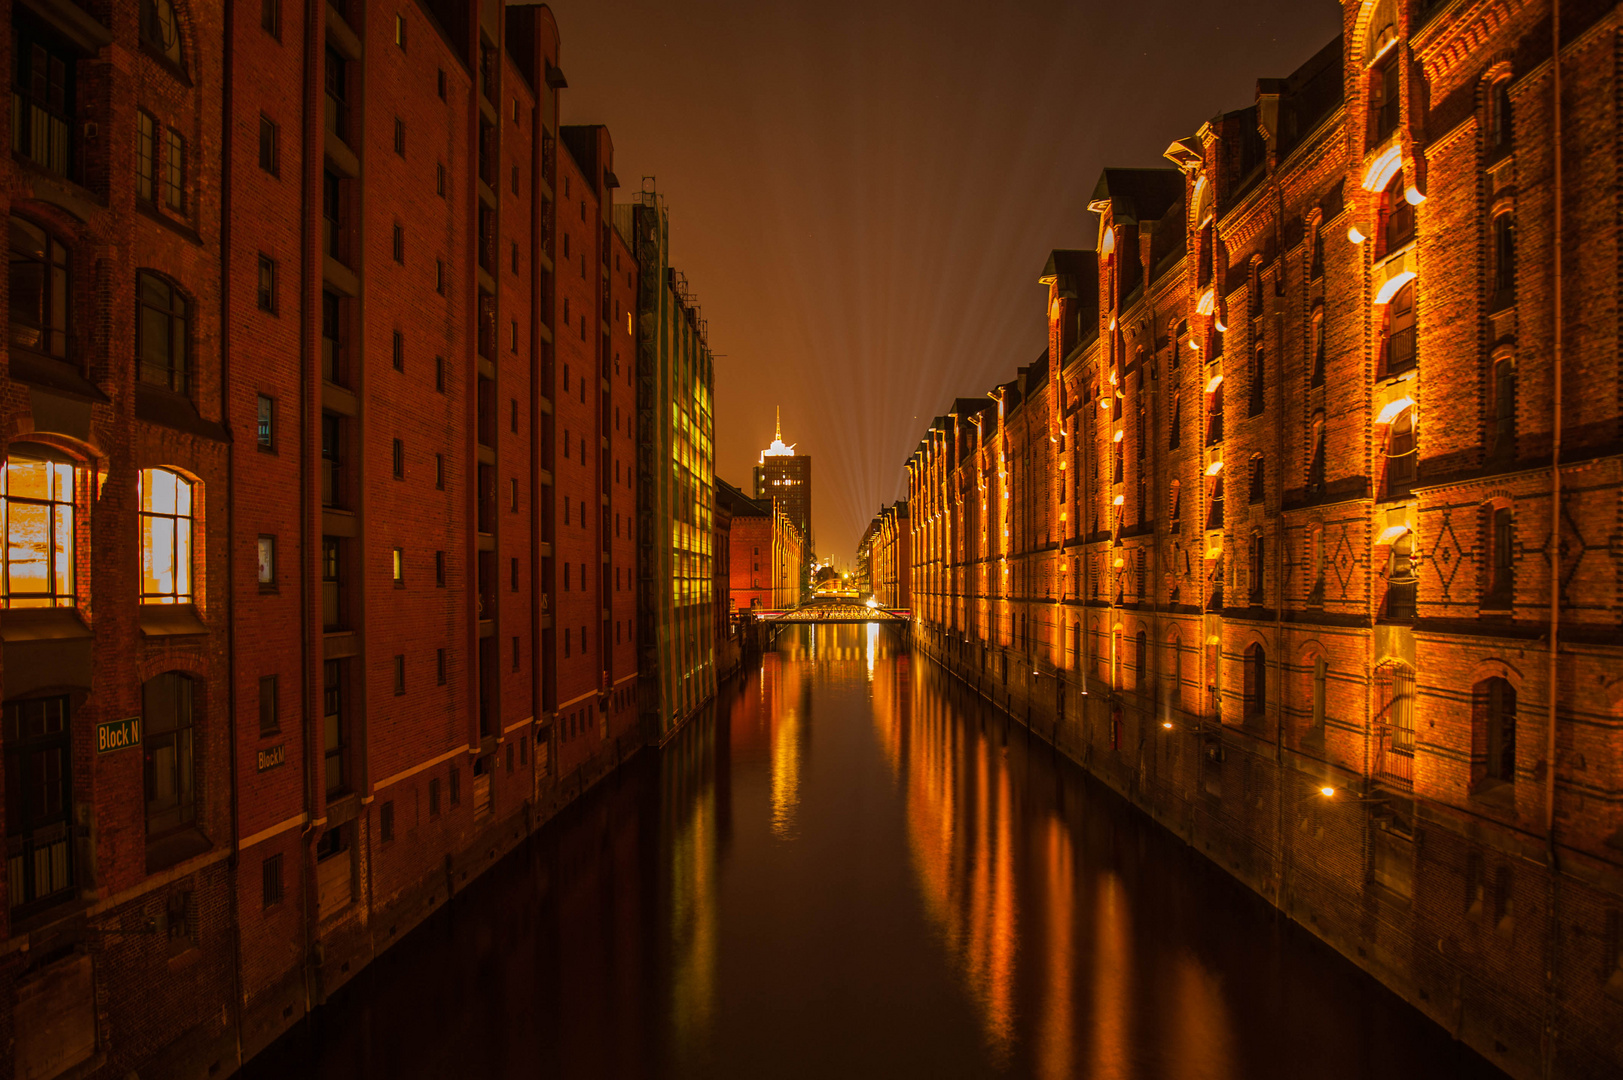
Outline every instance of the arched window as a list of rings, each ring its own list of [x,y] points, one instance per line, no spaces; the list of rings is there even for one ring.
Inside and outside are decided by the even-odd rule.
[[[137,288],[138,319],[137,328],[137,374],[141,381],[183,393],[188,389],[189,306],[185,298],[169,283],[155,274],[138,273]]]
[[[1141,629],[1137,634],[1135,640],[1135,658],[1134,662],[1135,676],[1135,686],[1140,689],[1145,689],[1149,687],[1147,664],[1147,633]]]
[[[1495,215],[1492,224],[1492,255],[1489,311],[1497,312],[1515,303],[1516,295],[1515,260],[1515,228],[1513,214],[1507,211]]]
[[[1325,722],[1327,694],[1327,663],[1323,655],[1315,656],[1313,664],[1311,710],[1311,722],[1312,730],[1322,733]]]
[[[1071,631],[1071,662],[1070,667],[1074,670],[1081,670],[1083,658],[1083,642],[1082,638],[1083,628],[1081,622],[1077,621],[1072,624]]]
[[[1211,446],[1222,440],[1224,436],[1223,391],[1223,383],[1220,379],[1210,390],[1207,395],[1207,432],[1206,445]]]
[[[1263,456],[1259,453],[1253,455],[1250,461],[1250,477],[1248,499],[1250,503],[1264,502],[1266,491],[1266,477],[1265,462]]]
[[[159,55],[177,66],[181,64],[181,48],[179,26],[171,0],[140,0],[140,41]]]
[[[1383,254],[1391,254],[1411,241],[1415,232],[1415,210],[1406,197],[1406,185],[1404,172],[1400,169],[1391,179],[1383,195],[1385,219],[1384,247]]]
[[[1385,370],[1387,375],[1393,375],[1413,368],[1417,360],[1413,281],[1409,281],[1398,289],[1386,306]]]
[[[1515,542],[1513,513],[1509,507],[1490,507],[1483,510],[1483,523],[1486,555],[1482,603],[1483,608],[1509,609],[1513,604],[1514,581],[1514,546]]]
[[[1184,682],[1184,657],[1179,636],[1175,633],[1168,642],[1171,656],[1170,689],[1170,706],[1175,709],[1182,707],[1182,690]]]
[[[1488,89],[1487,98],[1488,121],[1487,128],[1487,148],[1490,162],[1497,159],[1510,151],[1513,141],[1512,113],[1509,92],[1510,80],[1508,76],[1494,81]]]
[[[1371,98],[1372,146],[1382,143],[1398,129],[1401,112],[1401,70],[1399,62],[1400,47],[1388,48],[1387,53],[1372,73]]]
[[[1326,347],[1324,317],[1324,309],[1322,305],[1315,310],[1312,318],[1311,339],[1312,354],[1310,364],[1310,388],[1323,386],[1325,381],[1326,355]]]
[[[1515,366],[1513,357],[1505,356],[1494,362],[1493,369],[1493,407],[1492,451],[1495,455],[1513,456],[1515,451],[1516,417],[1515,380]]]
[[[69,308],[67,248],[37,224],[12,215],[9,221],[9,273],[10,345],[62,359],[67,355]]]
[[[194,681],[185,674],[167,671],[142,685],[143,744],[145,755],[146,826],[148,839],[160,837],[192,824],[196,819]]]
[[[1317,411],[1313,416],[1310,428],[1310,450],[1307,485],[1310,494],[1316,495],[1322,494],[1325,483],[1326,466],[1325,457],[1325,419],[1323,411]]]
[[[1391,543],[1386,574],[1387,584],[1386,617],[1392,619],[1410,619],[1416,615],[1416,591],[1417,579],[1414,574],[1412,558],[1412,534],[1406,531]]]
[[[1260,605],[1264,599],[1265,564],[1265,538],[1259,530],[1253,534],[1250,545],[1248,573],[1249,581],[1249,599],[1252,605]]]
[[[1169,504],[1169,520],[1174,531],[1178,529],[1181,523],[1181,501],[1180,497],[1181,489],[1181,481],[1173,480],[1170,485]]]
[[[13,445],[0,476],[0,502],[4,508],[4,545],[0,557],[4,559],[3,600],[6,608],[41,607],[70,607],[76,604],[75,575],[76,559],[74,525],[76,466],[48,447]]]
[[[1219,472],[1210,478],[1210,493],[1209,497],[1210,507],[1206,526],[1208,530],[1222,529],[1224,520],[1224,491],[1223,474]]]
[[[1408,493],[1416,478],[1416,461],[1418,454],[1414,406],[1410,406],[1403,409],[1389,424],[1386,453],[1387,461],[1386,475],[1388,496]]]
[[[139,512],[142,561],[141,602],[148,604],[181,604],[193,602],[194,522],[194,483],[163,467],[140,472]]]
[[[1325,566],[1324,533],[1322,525],[1310,529],[1308,533],[1308,553],[1307,564],[1308,600],[1309,604],[1322,605],[1324,601],[1325,587]]]
[[[1250,388],[1248,411],[1248,416],[1256,416],[1264,411],[1266,398],[1266,360],[1264,348],[1259,345],[1253,353],[1250,375]]]
[[[1170,415],[1169,440],[1169,450],[1177,450],[1181,443],[1181,392],[1175,391],[1172,396]]]
[[[1266,656],[1262,645],[1258,643],[1249,647],[1245,653],[1244,666],[1244,716],[1249,719],[1262,717],[1266,714],[1267,691],[1266,681],[1267,677]]]
[[[1505,678],[1494,676],[1477,683],[1473,690],[1473,738],[1481,764],[1478,769],[1480,778],[1509,783],[1515,780],[1516,754],[1516,719],[1517,697],[1514,687]]]
[[[1321,218],[1315,221],[1312,226],[1310,263],[1308,273],[1309,281],[1316,281],[1322,278],[1324,274],[1324,224]]]

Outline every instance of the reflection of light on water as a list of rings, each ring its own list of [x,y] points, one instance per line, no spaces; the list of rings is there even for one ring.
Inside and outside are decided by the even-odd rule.
[[[1122,883],[1112,870],[1100,874],[1096,917],[1093,1064],[1090,1076],[1101,1078],[1126,1077],[1130,1075],[1128,1050],[1129,1040],[1130,957],[1129,953],[1130,915]]]
[[[878,623],[869,623],[865,625],[867,631],[866,654],[867,677],[869,682],[873,681],[876,656],[878,647],[879,627]]]
[[[788,839],[793,835],[800,793],[799,731],[800,723],[797,711],[791,707],[784,710],[773,720],[771,766],[772,831],[781,838]]]
[[[1046,1078],[1070,1077],[1073,1073],[1072,1017],[1073,1013],[1072,967],[1073,959],[1074,873],[1071,836],[1057,813],[1051,813],[1048,820],[1046,851],[1048,925],[1046,949],[1048,963],[1046,1001],[1038,1049],[1039,1073]]]
[[[1230,1026],[1219,981],[1193,954],[1185,950],[1176,959],[1174,986],[1176,1024],[1172,1025],[1172,1075],[1185,1076],[1199,1075],[1210,1080],[1225,1080],[1232,1075],[1233,1052],[1230,1042]]]
[[[706,774],[686,807],[675,806],[677,819],[669,847],[671,883],[670,923],[673,948],[672,997],[672,1018],[678,1045],[690,1054],[708,1040],[714,1017],[718,923],[716,876],[715,788],[711,777]]]

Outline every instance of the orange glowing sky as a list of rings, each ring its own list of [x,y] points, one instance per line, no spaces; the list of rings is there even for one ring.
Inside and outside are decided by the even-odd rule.
[[[902,466],[929,420],[956,396],[978,395],[1036,357],[1046,342],[1039,272],[1053,248],[1091,246],[1094,229],[1086,204],[1103,166],[1167,166],[1161,151],[1214,115],[1252,103],[1256,78],[1286,76],[1340,31],[1340,5],[1329,0],[1230,0],[1226,2],[1029,0],[1001,4],[874,0],[786,3],[769,0],[555,0],[565,74],[564,123],[608,123],[626,199],[653,175],[671,210],[673,259],[696,293],[716,352],[717,474],[748,490],[755,457],[772,439],[774,406],[782,405],[784,438],[814,457],[813,500],[817,553],[848,564],[861,533],[880,506],[902,495]]]

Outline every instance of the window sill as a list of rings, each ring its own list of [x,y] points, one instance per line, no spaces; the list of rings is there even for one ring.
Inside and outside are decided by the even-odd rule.
[[[144,216],[176,233],[194,245],[202,246],[203,242],[201,236],[188,224],[164,211],[159,210],[155,204],[137,200],[136,208]]]
[[[156,604],[143,604],[140,608],[139,620],[142,634],[146,637],[170,637],[208,634],[209,630],[198,615],[195,605],[189,604],[166,605]]]
[[[150,874],[176,865],[209,850],[212,845],[206,836],[192,825],[158,839],[148,841],[146,849],[146,871]]]
[[[96,385],[86,378],[78,365],[71,360],[34,352],[11,345],[8,373],[12,379],[93,403],[105,403],[111,401]]]
[[[0,617],[0,641],[7,644],[28,641],[85,639],[92,637],[92,632],[86,625],[77,609],[69,607],[8,609]]]
[[[191,399],[187,395],[139,381],[136,385],[136,419],[223,443],[231,441],[229,435],[223,426],[201,417]]]

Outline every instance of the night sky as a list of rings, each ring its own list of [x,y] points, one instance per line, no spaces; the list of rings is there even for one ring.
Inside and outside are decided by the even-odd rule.
[[[564,74],[563,122],[608,124],[624,200],[652,175],[671,212],[673,260],[697,295],[716,354],[717,475],[748,490],[757,453],[771,441],[774,406],[782,405],[784,438],[814,457],[813,502],[818,554],[848,565],[862,530],[882,505],[904,494],[902,466],[928,421],[956,396],[979,394],[1034,359],[1045,345],[1045,292],[1036,281],[1052,248],[1092,246],[1096,229],[1086,205],[1103,166],[1168,167],[1161,151],[1222,111],[1250,105],[1257,77],[1286,76],[1339,32],[1341,7],[1332,0],[965,3],[879,0],[782,3],[765,0],[555,0]]]

